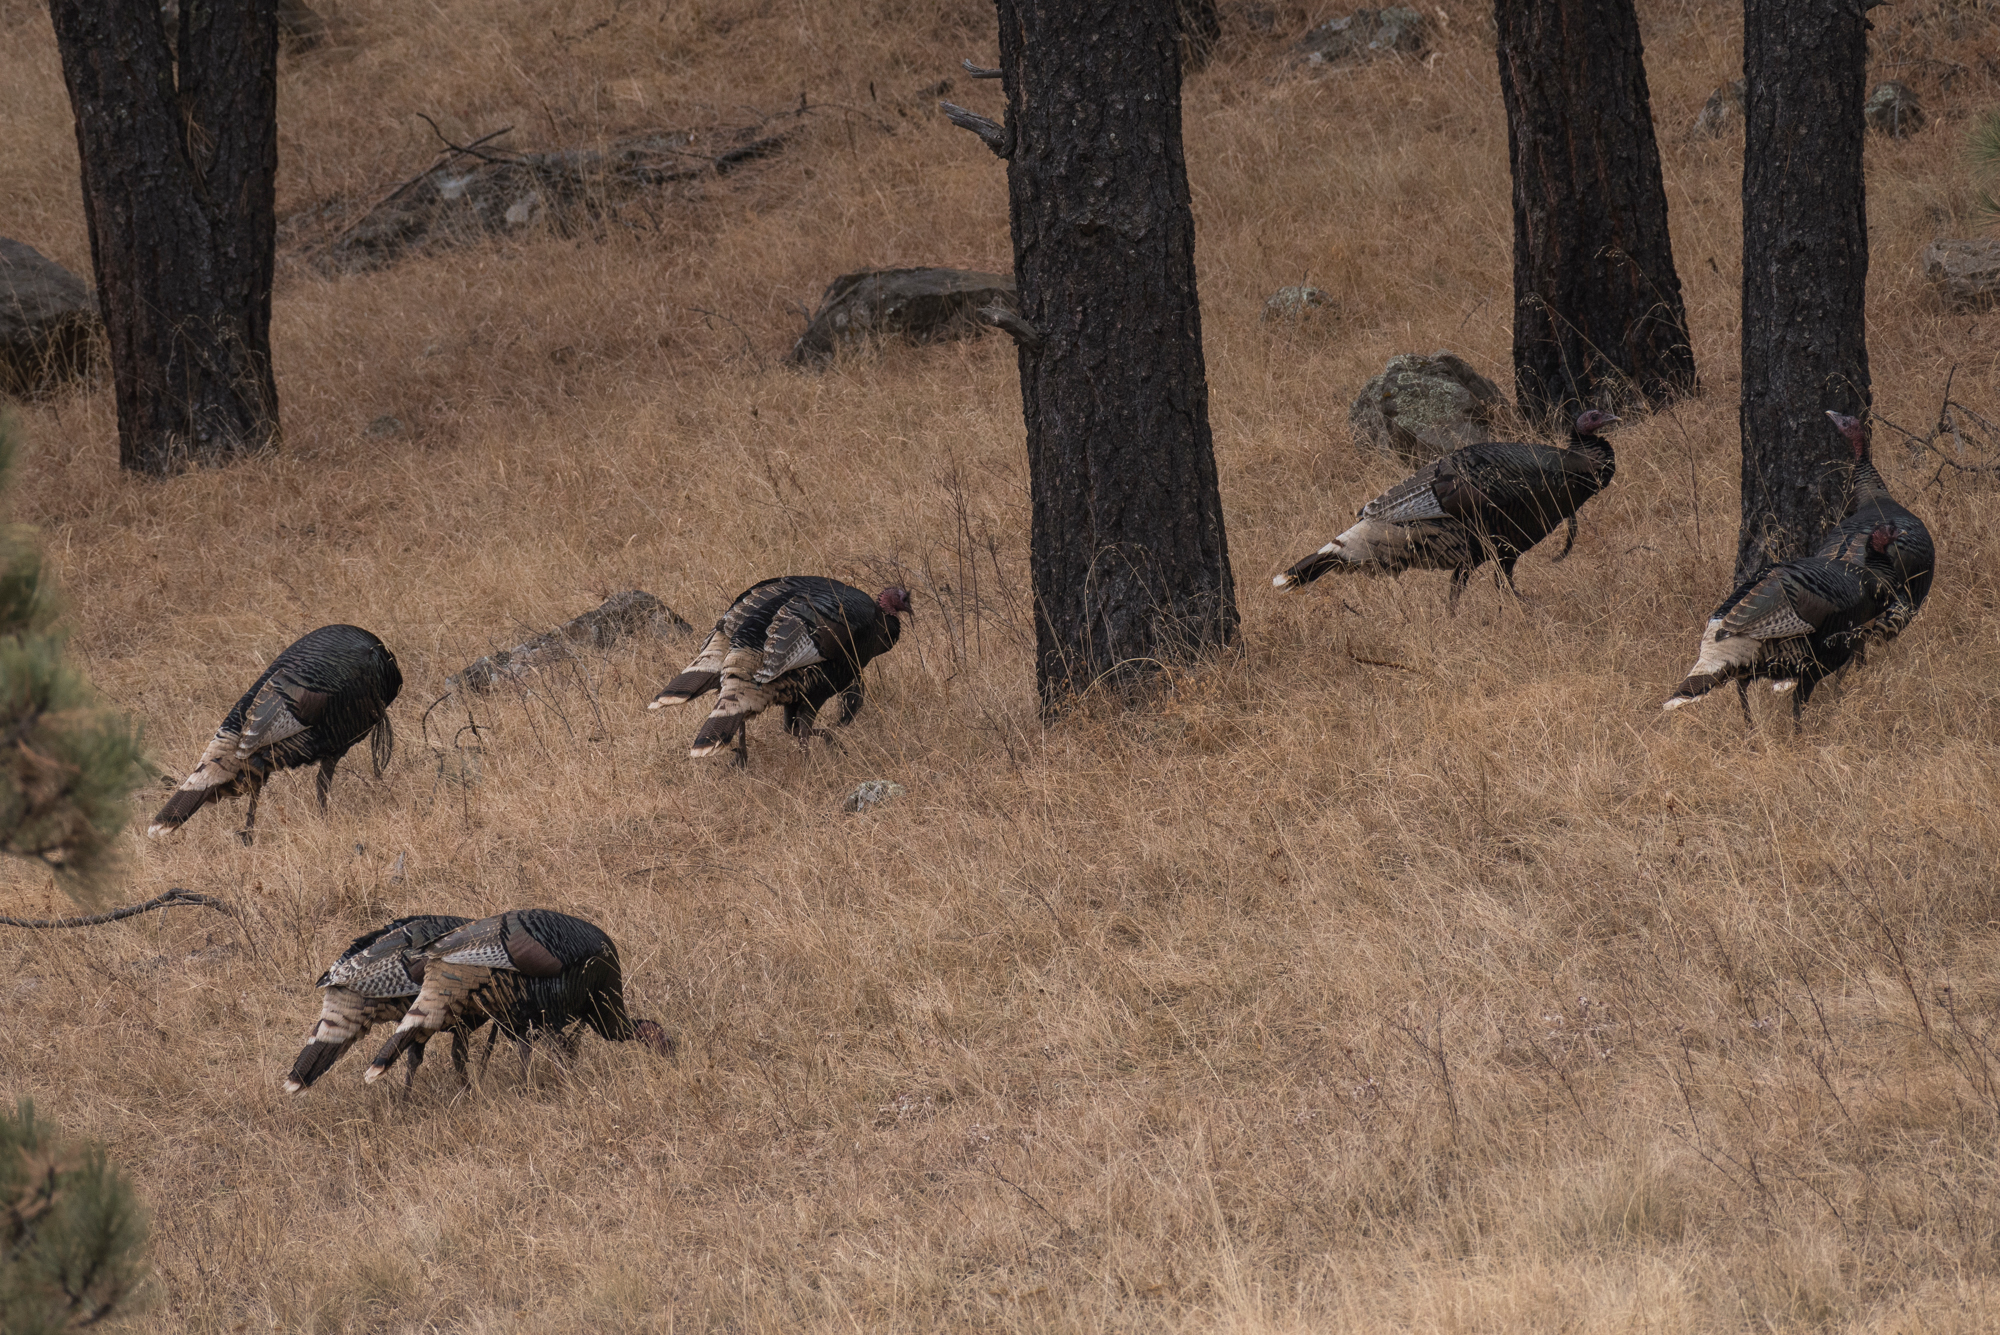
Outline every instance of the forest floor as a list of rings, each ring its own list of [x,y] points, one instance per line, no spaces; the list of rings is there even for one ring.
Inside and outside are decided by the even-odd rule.
[[[1268,35],[1232,8],[1226,48],[1184,93],[1213,422],[1244,641],[1128,712],[1092,705],[1045,725],[1033,697],[1025,467],[1014,348],[1003,339],[858,351],[811,375],[781,361],[826,282],[861,266],[1009,267],[1003,164],[934,112],[939,92],[992,115],[1000,94],[957,68],[994,60],[993,11],[979,0],[717,0],[635,7],[616,0],[327,0],[330,40],[283,58],[275,353],[286,439],[270,458],[157,483],[120,475],[107,386],[24,407],[12,517],[36,526],[65,583],[74,650],[106,697],[137,716],[161,773],[133,805],[146,816],[264,662],[311,626],[349,620],[381,633],[402,661],[398,756],[382,781],[350,762],[322,819],[305,774],[273,781],[250,849],[225,805],[163,842],[130,835],[125,903],[180,885],[234,902],[62,934],[0,930],[0,1095],[109,1146],[152,1209],[155,1280],[132,1329],[167,1332],[838,1330],[1986,1331],[2000,1324],[2000,491],[1877,425],[1882,471],[1938,537],[1940,579],[1914,627],[1810,706],[1802,730],[1767,696],[1747,729],[1732,697],[1661,713],[1730,574],[1737,524],[1740,135],[1687,137],[1704,99],[1741,69],[1734,7],[1641,3],[1674,238],[1704,394],[1617,431],[1618,480],[1585,510],[1574,556],[1521,564],[1522,606],[1480,578],[1452,618],[1442,575],[1269,588],[1399,471],[1350,444],[1347,405],[1390,355],[1449,347],[1509,387],[1511,229],[1505,129],[1486,9],[1445,0],[1431,57],[1315,76],[1288,66],[1285,43],[1333,10],[1280,2]],[[502,1060],[468,1093],[433,1059],[411,1099],[361,1083],[357,1054],[297,1098],[279,1084],[318,1006],[312,980],[353,935],[396,914],[541,906],[589,915],[620,942],[632,1005],[681,1037],[676,1061],[588,1039],[574,1074]],[[636,586],[704,625],[746,584],[790,570],[909,585],[918,610],[840,746],[800,754],[760,722],[747,773],[685,756],[696,716],[644,709],[691,643],[632,644],[483,698],[439,700],[459,667]],[[1910,83],[1932,116],[1916,136],[1868,142],[1870,351],[1879,413],[1922,436],[1945,394],[2000,417],[2000,318],[1943,309],[1918,269],[1931,238],[1982,234],[1966,135],[2000,92],[2000,15],[1987,0],[1923,0],[1874,11],[1874,80]],[[527,151],[748,124],[799,108],[787,148],[731,176],[605,209],[573,234],[544,227],[359,273],[329,270],[316,246],[437,157],[441,133]],[[72,125],[44,5],[0,0],[0,230],[88,273]],[[46,876],[0,867],[0,913],[66,912]],[[1259,323],[1264,296],[1303,280],[1337,302],[1296,327]],[[908,791],[857,816],[841,800],[875,777]]]

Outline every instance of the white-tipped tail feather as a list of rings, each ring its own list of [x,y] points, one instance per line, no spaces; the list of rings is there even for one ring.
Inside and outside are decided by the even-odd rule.
[[[1716,685],[1734,674],[1733,670],[1753,665],[1763,649],[1763,641],[1749,636],[1738,635],[1718,638],[1723,621],[1719,617],[1708,622],[1699,646],[1697,660],[1673,695],[1661,705],[1664,710],[1676,709],[1701,698]]]
[[[241,768],[242,760],[238,753],[239,737],[236,732],[217,733],[204,753],[194,771],[187,776],[147,830],[148,837],[159,838],[180,828],[208,799],[210,790],[227,786],[234,782]]]

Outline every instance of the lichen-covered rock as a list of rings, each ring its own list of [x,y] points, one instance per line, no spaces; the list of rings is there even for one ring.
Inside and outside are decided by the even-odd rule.
[[[86,372],[99,344],[100,316],[94,296],[82,279],[22,242],[0,237],[0,393],[23,397],[45,393],[66,380]]]
[[[1707,100],[1692,126],[1691,136],[1697,138],[1714,138],[1741,127],[1744,121],[1747,80],[1737,79],[1731,83],[1717,87]]]
[[[1350,424],[1357,443],[1390,453],[1407,464],[1422,465],[1457,448],[1491,438],[1492,421],[1507,405],[1497,386],[1449,351],[1439,350],[1429,355],[1405,354],[1390,359],[1383,374],[1368,381],[1350,409]]]
[[[1924,252],[1923,261],[1925,275],[1948,305],[1958,309],[1972,309],[2000,304],[2000,239],[1941,239],[1931,243]]]
[[[907,789],[902,785],[884,780],[868,780],[863,782],[843,801],[843,810],[849,813],[858,813],[882,804],[896,797],[904,795]]]
[[[815,367],[830,361],[837,347],[893,335],[916,344],[975,336],[990,326],[979,314],[982,307],[995,306],[1019,313],[1014,279],[1008,275],[940,268],[857,271],[838,277],[827,287],[817,310],[788,357],[793,365]]]
[[[1422,56],[1428,49],[1428,24],[1422,14],[1410,7],[1395,6],[1378,10],[1359,9],[1346,16],[1330,19],[1312,28],[1293,47],[1302,62],[1313,65],[1357,64],[1390,55]]]
[[[1864,117],[1869,128],[1899,138],[1913,134],[1922,128],[1927,119],[1914,92],[1900,82],[1888,81],[1877,86],[1871,93],[1864,107]]]
[[[1263,322],[1279,322],[1298,323],[1314,311],[1332,313],[1336,304],[1330,294],[1316,287],[1295,285],[1280,288],[1265,301],[1260,319]]]

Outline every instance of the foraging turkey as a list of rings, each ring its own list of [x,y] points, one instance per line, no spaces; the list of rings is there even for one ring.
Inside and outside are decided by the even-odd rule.
[[[1819,682],[1852,659],[1871,625],[1897,601],[1899,580],[1889,552],[1896,530],[1882,523],[1868,536],[1865,564],[1819,555],[1803,557],[1762,570],[1739,586],[1711,615],[1701,640],[1696,663],[1662,708],[1671,710],[1693,702],[1728,680],[1736,680],[1746,720],[1750,718],[1746,689],[1750,679],[1770,679],[1774,693],[1791,692],[1794,719]]]
[[[371,1084],[385,1074],[404,1051],[447,1029],[471,1030],[487,1018],[518,1046],[525,1076],[533,1037],[544,1034],[554,1037],[564,1057],[573,1055],[579,1034],[565,1033],[574,1025],[585,1025],[610,1041],[640,1040],[662,1056],[671,1056],[674,1043],[659,1023],[626,1015],[618,948],[602,930],[583,920],[547,909],[513,910],[467,924],[427,945],[419,995],[363,1076]]]
[[[453,915],[417,915],[399,918],[355,939],[334,964],[320,976],[315,986],[325,989],[321,1012],[285,1083],[286,1092],[297,1093],[310,1086],[376,1024],[400,1021],[419,994],[428,962],[422,950],[434,941],[472,920]],[[452,1029],[453,1064],[463,1083],[469,1031],[463,1026]],[[411,1051],[406,1076],[406,1087],[413,1082],[424,1051],[420,1042]]]
[[[1897,576],[1898,598],[1868,631],[1866,637],[1887,642],[1902,631],[1926,599],[1934,577],[1935,548],[1925,523],[1894,499],[1873,463],[1866,420],[1828,411],[1827,416],[1852,447],[1854,457],[1852,491],[1845,518],[1823,534],[1813,554],[1864,564],[1874,531],[1887,524],[1894,532],[1887,554]]]
[[[812,736],[831,736],[812,724],[822,706],[838,695],[844,707],[841,724],[851,721],[865,703],[862,667],[897,644],[901,629],[899,616],[911,614],[908,591],[891,585],[871,599],[863,590],[824,576],[789,575],[763,581],[738,595],[704,642],[694,660],[666,685],[648,708],[682,704],[720,687],[720,699],[696,734],[689,756],[705,758],[735,741],[735,765],[747,763],[747,721],[773,704],[784,705],[784,728],[805,748]]]
[[[378,779],[393,755],[393,730],[386,712],[403,683],[395,656],[374,634],[352,625],[334,624],[310,632],[281,653],[230,711],[194,770],[182,783],[149,825],[148,836],[159,837],[176,830],[208,802],[249,793],[250,803],[241,837],[250,843],[262,784],[276,771],[318,763],[317,798],[323,812],[335,770],[344,754],[364,736],[369,736],[372,765]]]
[[[1485,442],[1464,447],[1442,457],[1362,507],[1358,523],[1272,581],[1280,589],[1299,588],[1334,570],[1397,575],[1407,569],[1452,570],[1450,606],[1453,610],[1474,569],[1493,558],[1518,598],[1512,571],[1520,557],[1565,521],[1568,535],[1557,562],[1568,556],[1577,532],[1576,511],[1610,482],[1615,472],[1614,450],[1600,433],[1622,419],[1596,408],[1577,417],[1567,450],[1534,443]]]

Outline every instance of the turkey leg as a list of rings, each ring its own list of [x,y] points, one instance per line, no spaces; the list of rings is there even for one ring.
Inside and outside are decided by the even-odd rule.
[[[244,828],[238,834],[244,846],[254,845],[254,825],[258,803],[261,796],[262,780],[253,782]]]

